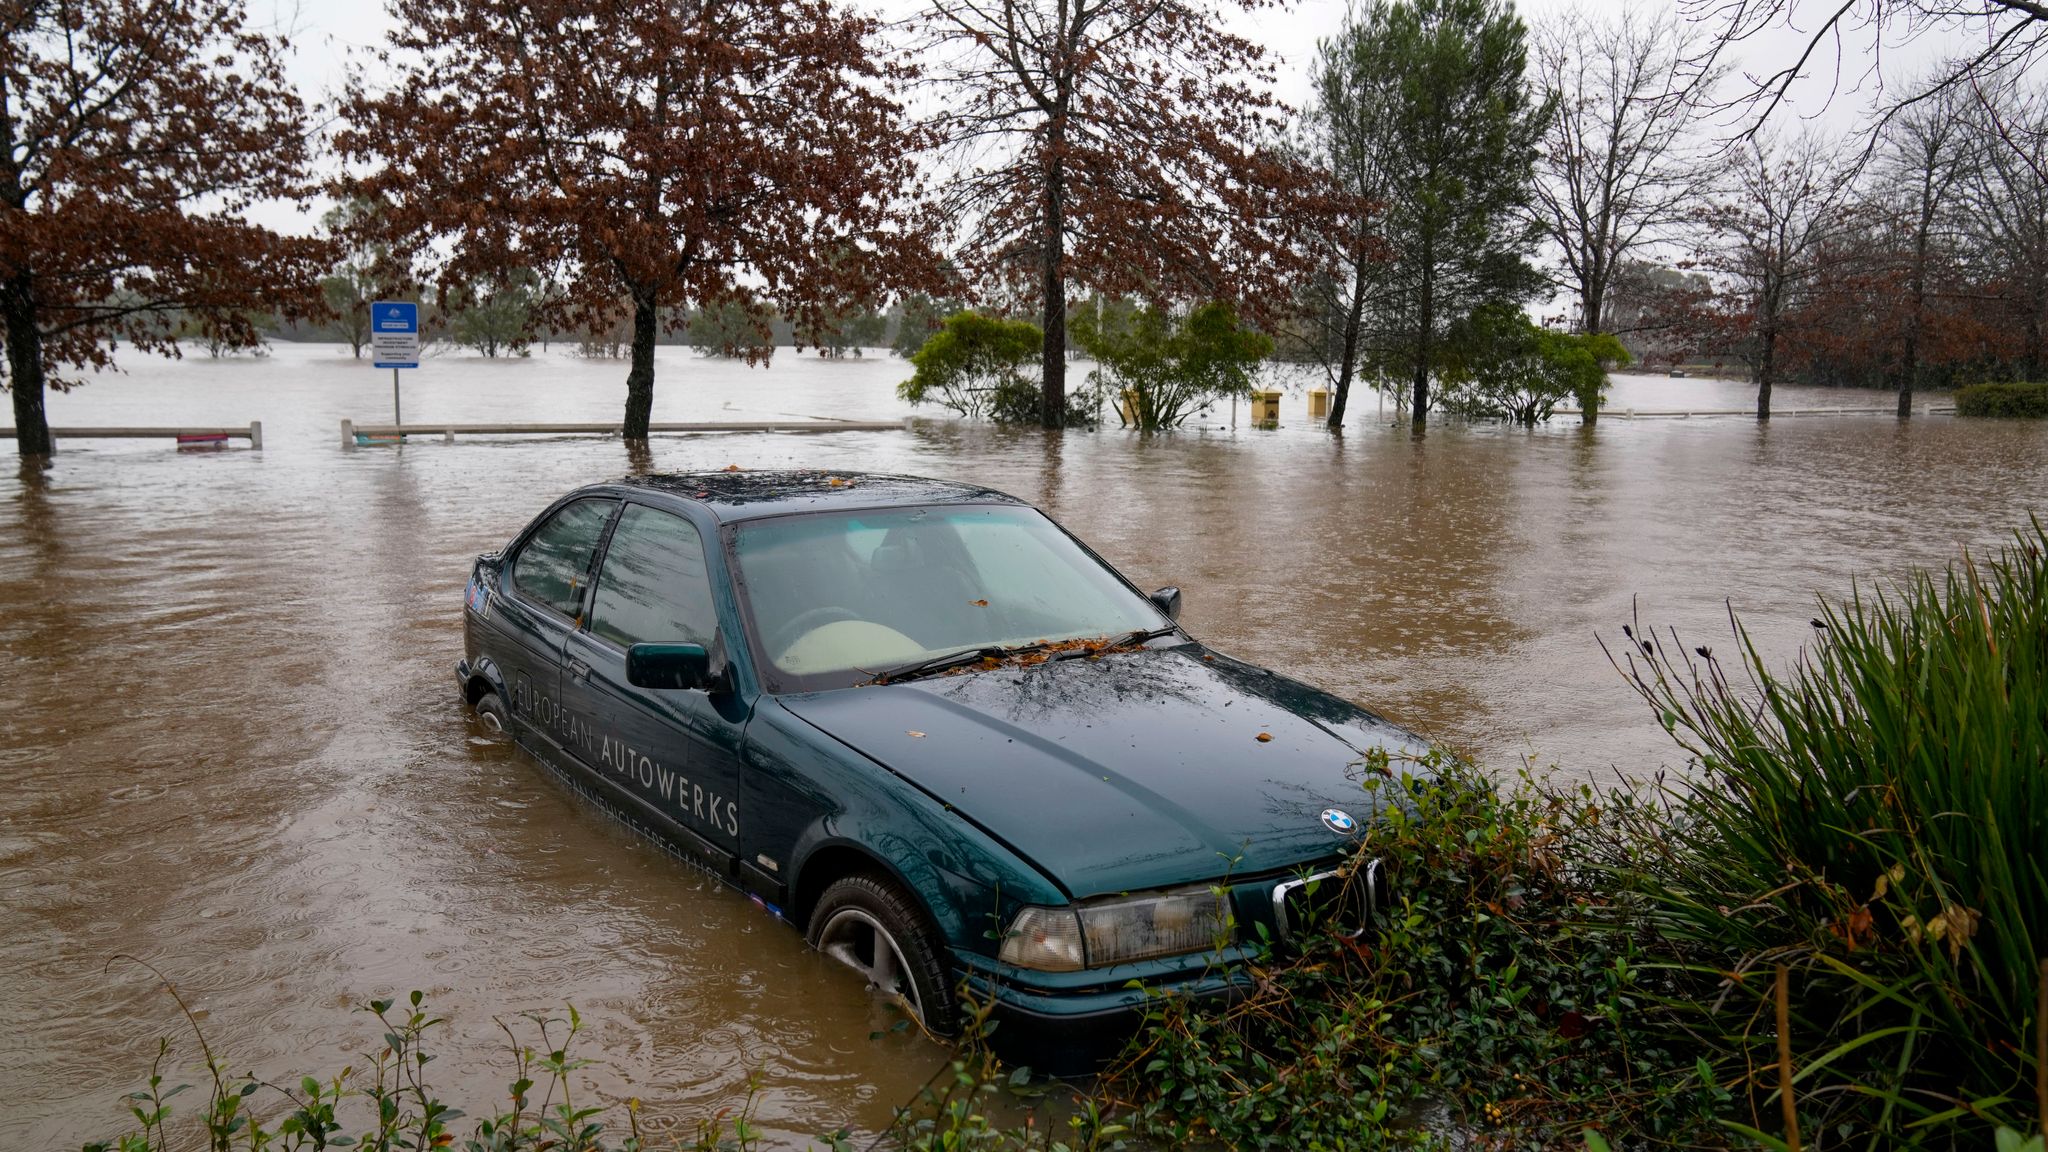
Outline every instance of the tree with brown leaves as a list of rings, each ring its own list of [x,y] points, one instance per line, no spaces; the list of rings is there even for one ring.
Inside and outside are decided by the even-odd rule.
[[[20,454],[42,456],[53,449],[45,411],[45,390],[76,385],[63,369],[107,368],[114,339],[146,351],[174,351],[181,320],[228,347],[260,343],[251,315],[277,312],[296,317],[314,310],[327,245],[317,240],[286,237],[248,222],[243,214],[254,201],[302,197],[307,157],[305,113],[284,74],[285,40],[248,28],[236,0],[0,0],[0,328]]]
[[[1203,0],[931,0],[921,22],[920,58],[930,62],[937,127],[950,165],[941,207],[961,232],[960,267],[984,284],[1016,288],[1036,302],[1042,325],[1042,422],[1053,428],[1065,422],[1068,289],[1073,285],[1152,301],[1226,300],[1256,320],[1289,296],[1291,232],[1301,218],[1290,197],[1306,185],[1302,172],[1277,145],[1282,110],[1266,92],[1270,77],[1261,47],[1222,29],[1219,5]],[[1271,0],[1227,0],[1251,14],[1269,9]]]
[[[533,318],[577,330],[599,330],[626,300],[633,324],[624,435],[644,439],[652,411],[656,335],[681,326],[687,310],[759,297],[794,317],[810,317],[833,300],[870,297],[927,265],[921,240],[904,222],[901,197],[913,187],[913,137],[891,92],[905,74],[874,53],[877,23],[822,0],[395,0],[396,31],[380,58],[392,75],[388,89],[372,92],[360,75],[350,83],[337,148],[350,161],[375,165],[348,190],[386,199],[394,226],[414,242],[447,241],[453,280],[475,280],[529,267],[565,285]],[[770,354],[765,330],[753,355]]]

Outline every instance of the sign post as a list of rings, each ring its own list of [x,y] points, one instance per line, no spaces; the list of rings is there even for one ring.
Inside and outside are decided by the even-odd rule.
[[[393,376],[394,425],[402,425],[399,369],[417,369],[419,352],[418,306],[415,302],[393,301],[377,301],[371,305],[373,363],[376,368],[391,368]]]

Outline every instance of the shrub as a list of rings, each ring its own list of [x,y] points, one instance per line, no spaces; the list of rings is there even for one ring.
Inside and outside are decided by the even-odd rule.
[[[1178,315],[1150,306],[1119,306],[1105,309],[1099,318],[1094,310],[1081,309],[1071,322],[1074,339],[1098,364],[1089,377],[1098,389],[1117,400],[1120,419],[1147,431],[1176,427],[1205,404],[1218,397],[1249,394],[1260,363],[1272,352],[1272,340],[1241,325],[1228,305],[1211,302]]]
[[[1630,630],[1626,674],[1699,766],[1693,787],[1674,792],[1655,867],[1631,871],[1676,947],[1699,949],[1726,977],[1718,997],[1698,997],[1703,1029],[1734,1069],[1775,1064],[1770,969],[1790,964],[1800,1107],[1811,1130],[1843,1126],[1879,1143],[1989,1143],[1991,1121],[2021,1122],[2048,1106],[2048,1085],[2034,1055],[2048,928],[2048,660],[2048,538],[2038,522],[1988,565],[1966,558],[1940,575],[1916,573],[1893,587],[1821,605],[1809,651],[1783,676],[1768,670],[1738,622],[1734,659]]]
[[[1956,412],[1958,416],[2048,418],[2048,383],[1981,383],[1967,386],[1956,391],[1954,395]]]
[[[1711,1127],[1712,1108],[1727,1097],[1697,1063],[1691,1043],[1658,1006],[1675,987],[1631,909],[1570,865],[1577,842],[1599,828],[1605,806],[1588,791],[1548,794],[1528,781],[1504,791],[1472,765],[1436,752],[1420,764],[1399,765],[1377,755],[1361,765],[1365,789],[1396,794],[1357,857],[1379,859],[1391,896],[1362,940],[1324,933],[1252,967],[1250,994],[1226,1010],[1163,999],[1105,1089],[1133,1104],[1135,1126],[1175,1147],[1195,1141],[1246,1148],[1415,1146],[1427,1129],[1463,1128],[1473,1148],[1547,1148],[1574,1141],[1586,1124],[1667,1138]]]
[[[1527,426],[1549,418],[1558,403],[1573,400],[1588,420],[1596,417],[1606,391],[1608,367],[1628,364],[1631,357],[1616,338],[1605,333],[1569,334],[1538,326],[1514,306],[1482,309],[1452,328],[1450,353],[1442,377],[1444,408],[1470,418],[1502,418]]]
[[[963,311],[953,315],[908,358],[916,369],[912,377],[898,386],[899,397],[915,405],[932,401],[970,418],[986,417],[1009,422],[1035,421],[1040,386],[1026,371],[1042,351],[1043,333],[1035,324]]]
[[[1043,330],[1028,322],[964,311],[954,314],[909,357],[916,372],[897,387],[899,397],[915,405],[933,401],[969,418],[986,418],[1001,423],[1037,424],[1041,419],[1042,391],[1035,368],[1043,350]],[[1067,422],[1071,427],[1093,424],[1092,397],[1082,389],[1069,392]]]

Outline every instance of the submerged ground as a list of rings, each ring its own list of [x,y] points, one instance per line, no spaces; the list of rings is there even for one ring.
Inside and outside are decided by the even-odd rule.
[[[633,469],[809,466],[971,477],[1043,505],[1144,586],[1181,585],[1188,629],[1219,647],[1332,689],[1510,770],[1525,755],[1580,776],[1644,775],[1679,762],[1594,643],[1641,610],[1702,643],[1725,643],[1728,600],[1774,656],[1790,656],[1807,634],[1813,595],[1997,543],[2048,501],[2048,425],[1870,417],[1605,421],[1595,430],[1434,427],[1422,440],[1379,422],[1370,396],[1341,440],[1311,427],[1297,391],[1277,432],[1230,431],[1227,407],[1203,431],[1160,437],[939,426],[912,432],[662,439],[637,463],[615,440],[476,441],[342,452],[337,423],[389,419],[390,377],[327,347],[281,346],[265,360],[128,361],[131,372],[52,399],[53,424],[266,424],[265,451],[179,452],[160,442],[73,442],[45,469],[0,472],[0,972],[0,1147],[74,1145],[107,1127],[176,1013],[144,970],[109,957],[134,953],[173,976],[234,1064],[272,1075],[339,1068],[374,1039],[350,1003],[419,986],[454,1020],[437,1071],[449,1097],[494,1095],[509,1075],[490,1016],[574,1002],[592,1024],[599,1087],[677,1121],[739,1103],[750,1070],[762,1073],[761,1123],[791,1143],[847,1122],[875,1127],[944,1060],[942,1050],[901,1033],[870,1040],[891,1018],[768,914],[605,822],[528,761],[471,741],[451,681],[465,568],[567,487]],[[662,349],[656,419],[890,418],[901,361],[781,357],[765,371]],[[524,360],[434,359],[404,382],[410,420],[603,420],[617,417],[625,368],[557,352]],[[1613,407],[1746,407],[1748,390],[1729,382],[1621,377]],[[1883,404],[1882,395],[1781,390],[1779,406]]]

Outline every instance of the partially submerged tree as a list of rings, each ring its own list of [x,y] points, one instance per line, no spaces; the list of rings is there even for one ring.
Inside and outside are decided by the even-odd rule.
[[[1881,213],[1904,242],[1903,292],[1898,378],[1898,417],[1910,418],[1928,322],[1929,299],[1955,200],[1972,165],[1966,155],[1975,147],[1962,116],[1962,103],[1953,93],[1942,93],[1900,112],[1885,127],[1880,140],[1877,197]]]
[[[1628,9],[1604,18],[1575,8],[1540,30],[1535,80],[1556,95],[1554,114],[1543,137],[1537,167],[1535,217],[1562,260],[1565,284],[1577,298],[1577,327],[1584,332],[1613,331],[1607,297],[1622,264],[1646,245],[1668,238],[1711,185],[1714,168],[1698,120],[1713,77],[1694,74],[1687,67],[1701,48],[1699,32],[1672,13]]]
[[[1229,305],[1211,301],[1180,313],[1150,305],[1101,311],[1082,310],[1075,316],[1074,335],[1096,364],[1090,379],[1127,422],[1146,432],[1176,427],[1201,407],[1218,398],[1250,394],[1259,366],[1273,350],[1273,340],[1241,325]]]
[[[1768,421],[1773,387],[1779,375],[1779,343],[1804,290],[1822,273],[1829,242],[1841,234],[1850,199],[1852,173],[1821,138],[1808,133],[1784,145],[1766,136],[1743,140],[1734,156],[1727,187],[1700,215],[1708,234],[1699,264],[1733,284],[1735,336],[1758,384],[1757,416]]]
[[[1385,369],[1411,381],[1410,419],[1422,425],[1430,406],[1430,380],[1443,364],[1450,327],[1484,306],[1519,303],[1535,294],[1541,279],[1528,261],[1538,237],[1529,213],[1535,156],[1550,106],[1536,102],[1526,80],[1525,26],[1503,0],[1383,0],[1372,6],[1354,32],[1366,57],[1385,66],[1351,70],[1357,82],[1382,89],[1371,98],[1385,103],[1380,164],[1388,200],[1379,227],[1390,258],[1372,274],[1371,305],[1375,358]]]
[[[1230,299],[1242,306],[1264,306],[1281,298],[1287,286],[1288,240],[1301,215],[1290,207],[1299,169],[1276,147],[1278,118],[1261,47],[1223,29],[1220,7],[1264,11],[1270,0],[1081,0],[931,0],[921,22],[926,41],[917,46],[939,86],[935,125],[947,146],[951,172],[941,207],[964,231],[960,262],[972,279],[1021,286],[1037,303],[1042,326],[1043,425],[1056,428],[1066,421],[1067,294],[1071,285],[1159,300],[1182,297]]]
[[[1043,331],[1028,322],[968,312],[956,313],[909,358],[915,369],[913,376],[898,386],[898,395],[912,405],[934,402],[970,418],[988,417],[1003,422],[1035,422],[1041,413],[1041,390],[1028,367],[1042,350]]]
[[[890,343],[893,354],[907,359],[922,348],[928,339],[942,328],[947,317],[965,310],[963,302],[951,299],[937,299],[924,293],[912,293],[899,300],[890,310],[894,328]]]
[[[891,91],[903,74],[876,56],[877,22],[824,0],[616,0],[598,7],[561,0],[394,0],[392,44],[379,57],[391,76],[388,88],[373,92],[361,74],[352,79],[344,106],[350,126],[336,140],[343,157],[375,168],[346,186],[389,199],[396,224],[416,237],[445,237],[459,278],[531,266],[565,286],[539,322],[588,331],[625,297],[631,307],[632,335],[624,430],[627,438],[645,438],[652,411],[656,336],[688,313],[754,292],[796,318],[843,294],[871,296],[926,265],[927,248],[904,221],[900,196],[914,184],[911,157],[916,145]]]
[[[370,307],[377,299],[401,298],[414,288],[406,271],[394,259],[391,247],[383,236],[383,208],[373,201],[350,197],[330,209],[322,216],[322,230],[335,247],[337,259],[320,282],[322,297],[331,315],[328,328],[351,346],[353,358],[360,359],[371,338]]]
[[[526,350],[541,303],[541,280],[531,269],[520,268],[468,282],[442,286],[448,336],[457,344],[493,358],[503,354],[519,354]]]
[[[191,322],[227,348],[260,344],[253,316],[276,312],[294,318],[315,312],[327,245],[318,239],[285,237],[249,222],[242,214],[256,201],[304,196],[307,157],[305,112],[285,76],[283,38],[250,30],[236,0],[0,0],[0,316],[19,452],[35,456],[52,451],[44,391],[78,383],[65,369],[108,367],[115,340],[145,351],[172,351],[180,323]]]
[[[701,355],[720,358],[740,358],[751,362],[767,358],[774,345],[774,311],[746,297],[732,297],[694,310],[690,313],[686,327],[686,338],[691,347]]]

